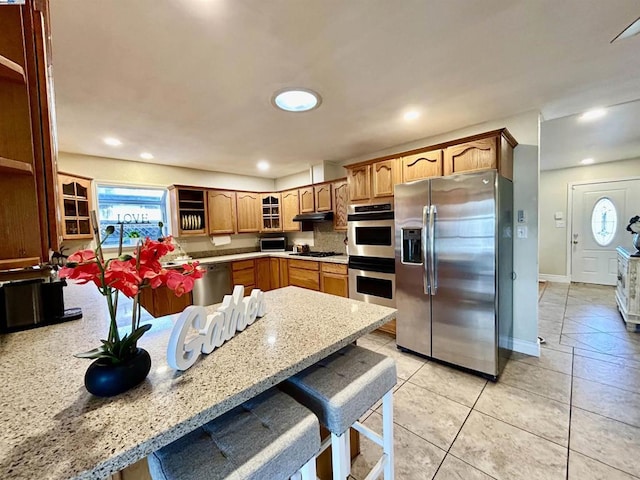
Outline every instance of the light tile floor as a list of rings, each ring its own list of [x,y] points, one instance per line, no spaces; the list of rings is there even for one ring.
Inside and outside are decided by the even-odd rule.
[[[540,289],[539,310],[539,333],[547,342],[542,346],[540,358],[514,354],[497,384],[397,350],[391,337],[377,333],[363,337],[358,344],[394,357],[397,361],[399,381],[394,394],[396,479],[477,480],[539,480],[625,480],[640,479],[640,333],[627,332],[615,305],[613,287],[549,283]],[[376,445],[363,437],[362,452],[352,468],[352,479],[361,480],[380,454]],[[381,408],[377,405],[363,416],[365,425],[379,431],[381,427]]]

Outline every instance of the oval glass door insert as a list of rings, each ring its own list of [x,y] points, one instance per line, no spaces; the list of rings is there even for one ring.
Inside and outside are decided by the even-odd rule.
[[[597,244],[604,247],[610,244],[613,240],[615,236],[617,225],[617,213],[614,203],[608,198],[605,197],[598,200],[593,207],[591,218],[591,224],[593,237]]]

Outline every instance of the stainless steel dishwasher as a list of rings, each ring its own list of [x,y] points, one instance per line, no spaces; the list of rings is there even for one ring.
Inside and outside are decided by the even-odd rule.
[[[202,278],[195,281],[193,292],[193,305],[199,305],[206,306],[222,302],[224,296],[232,293],[232,281],[230,263],[215,263],[213,264],[200,265],[206,272]]]

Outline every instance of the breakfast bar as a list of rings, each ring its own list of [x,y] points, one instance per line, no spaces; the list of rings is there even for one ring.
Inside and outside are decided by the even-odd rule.
[[[92,348],[106,332],[109,317],[103,308],[103,299],[92,285],[80,286],[69,286],[68,303],[84,307],[84,319],[0,337],[0,395],[2,406],[0,425],[0,478],[23,479],[101,479],[122,469],[324,358],[395,318],[394,309],[338,297],[295,287],[286,287],[265,293],[266,315],[209,355],[203,356],[187,371],[179,372],[170,368],[166,360],[167,343],[176,315],[152,320],[152,327],[138,345],[151,353],[152,371],[141,385],[121,395],[108,399],[94,397],[85,390],[82,379],[89,362],[72,355]],[[216,307],[211,306],[206,309],[212,314]]]

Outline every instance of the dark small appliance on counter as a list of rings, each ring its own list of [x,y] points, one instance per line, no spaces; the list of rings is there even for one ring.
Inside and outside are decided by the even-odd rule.
[[[39,278],[0,283],[0,332],[5,333],[14,332],[49,325],[82,318],[82,312],[80,308],[65,309],[62,287],[66,286],[66,280],[54,280]]]

